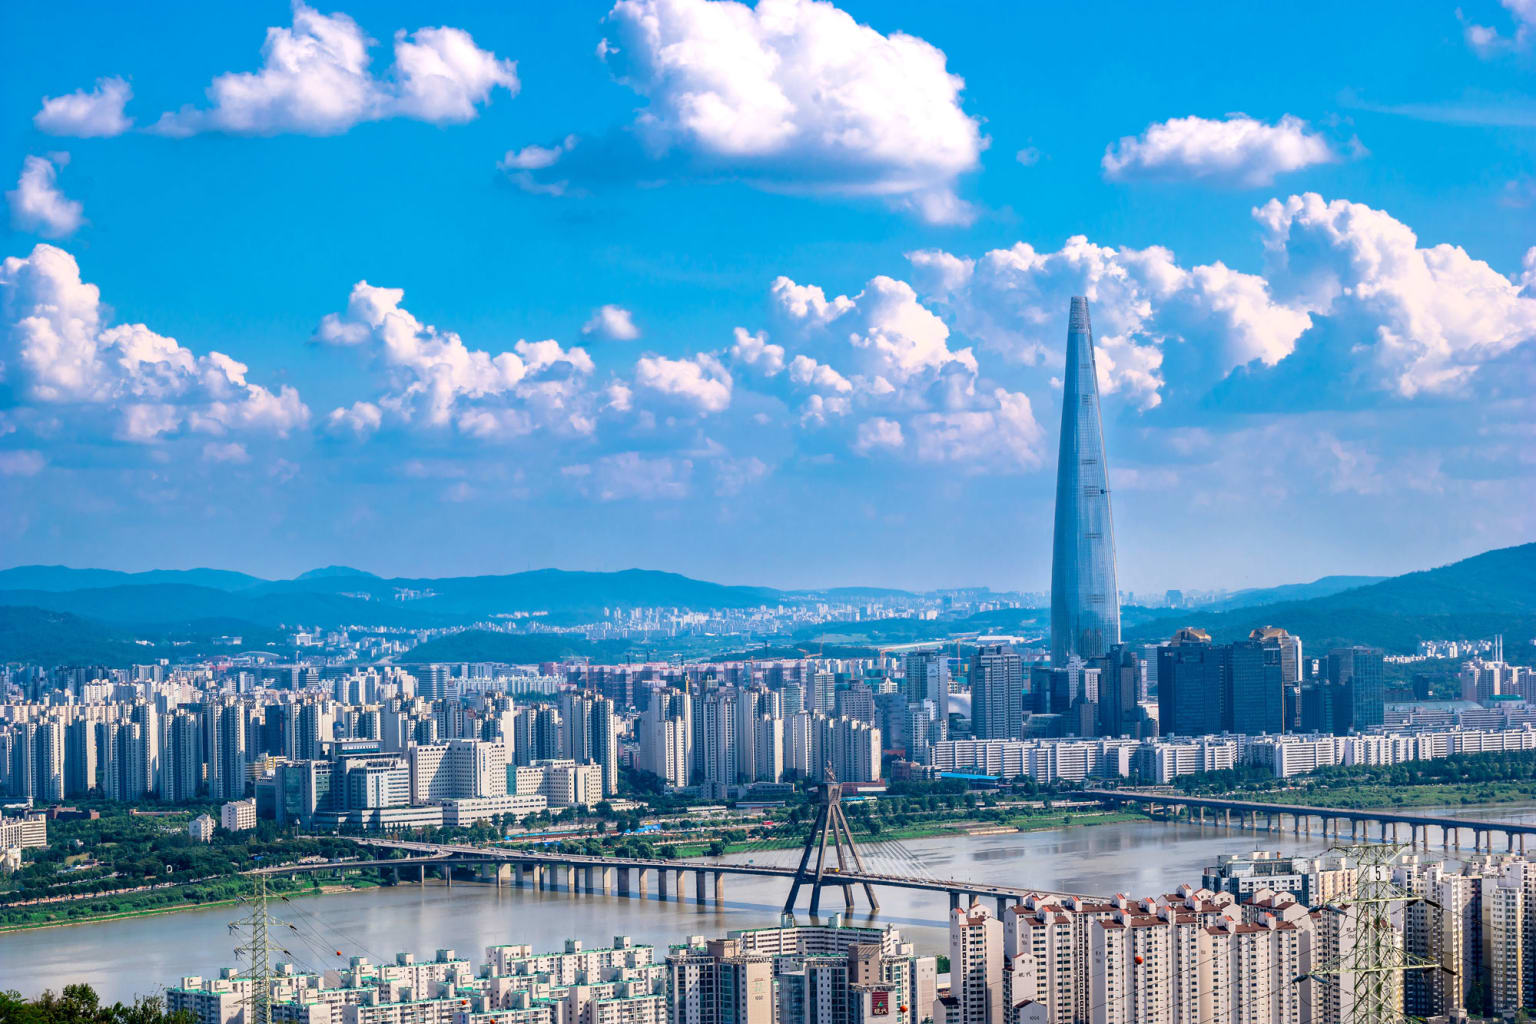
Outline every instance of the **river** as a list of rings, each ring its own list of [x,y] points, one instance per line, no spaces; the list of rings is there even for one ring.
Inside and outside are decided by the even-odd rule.
[[[429,958],[437,948],[450,948],[478,963],[486,945],[529,942],[538,950],[558,949],[568,937],[592,947],[607,944],[618,934],[663,947],[692,935],[719,936],[729,929],[776,924],[788,884],[778,879],[727,876],[724,904],[664,901],[599,894],[569,894],[461,883],[405,885],[272,902],[274,915],[291,923],[274,942],[292,950],[287,958],[303,969],[338,965],[353,954],[391,960],[398,950]],[[1199,884],[1202,869],[1223,854],[1265,849],[1312,855],[1327,849],[1321,838],[1233,831],[1218,828],[1139,821],[1023,833],[907,840],[900,845],[929,876],[1047,889],[1140,896],[1168,893],[1182,883]],[[28,995],[77,981],[90,982],[106,1000],[126,1000],[176,984],[183,975],[209,976],[237,963],[229,922],[241,912],[235,907],[217,908],[0,935],[0,989],[17,989]],[[945,894],[881,888],[879,922],[893,923],[925,953],[947,949]],[[1458,806],[1438,812],[1490,820],[1536,822],[1536,803],[1483,808]],[[870,853],[889,871],[898,854],[879,844]],[[842,907],[840,892],[824,893],[822,909]],[[861,909],[851,923],[871,920]]]

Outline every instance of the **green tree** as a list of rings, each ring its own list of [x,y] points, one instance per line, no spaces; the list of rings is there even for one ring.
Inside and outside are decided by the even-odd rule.
[[[33,999],[25,999],[16,991],[0,992],[0,1020],[7,1024],[193,1024],[192,1015],[183,1012],[173,1014],[165,1011],[163,1001],[157,997],[140,997],[131,1004],[118,1003],[103,1005],[92,987],[85,984],[68,985],[57,995],[50,990]]]

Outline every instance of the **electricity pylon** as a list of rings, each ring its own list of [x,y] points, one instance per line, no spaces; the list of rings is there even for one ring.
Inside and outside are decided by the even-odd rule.
[[[1338,1011],[1340,1024],[1412,1024],[1420,1019],[1403,1013],[1403,979],[1406,971],[1439,968],[1435,961],[1404,951],[1402,932],[1393,926],[1393,916],[1418,897],[1392,882],[1392,867],[1407,847],[1396,844],[1366,844],[1335,846],[1331,851],[1345,856],[1344,866],[1354,868],[1354,884],[1323,907],[1323,928],[1331,934],[1334,954],[1297,981],[1312,979],[1329,987],[1325,992]]]
[[[246,941],[235,948],[235,952],[249,961],[249,976],[251,983],[247,1024],[270,1024],[270,995],[271,981],[269,936],[273,921],[268,909],[267,877],[259,872],[254,875],[253,894],[245,899],[251,909],[249,915],[230,923],[230,930],[242,935]]]

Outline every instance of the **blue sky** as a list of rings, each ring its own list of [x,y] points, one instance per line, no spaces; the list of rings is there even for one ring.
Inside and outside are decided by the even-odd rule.
[[[1128,590],[1275,584],[1336,572],[1397,573],[1532,539],[1536,518],[1536,31],[1529,3],[1349,5],[963,5],[628,0],[595,4],[155,5],[10,3],[0,15],[0,165],[10,215],[0,269],[0,560],[135,568],[216,565],[281,576],[331,562],[411,575],[644,565],[734,582],[1045,588],[1067,296],[1089,294],[1098,335],[1121,578]]]

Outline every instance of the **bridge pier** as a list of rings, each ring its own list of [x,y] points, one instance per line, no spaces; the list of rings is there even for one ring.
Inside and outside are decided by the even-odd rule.
[[[638,896],[643,899],[647,897],[648,885],[647,871],[643,866],[636,869],[636,881]]]
[[[694,871],[695,881],[695,903],[702,907],[706,902],[706,872],[702,870]]]
[[[717,905],[724,902],[724,881],[725,877],[723,872],[716,871],[714,874],[714,898]]]
[[[1514,837],[1512,833],[1506,831],[1506,848],[1507,852],[1513,852],[1514,846]]]
[[[495,866],[495,879],[498,892],[502,889],[506,883],[510,881],[511,867],[508,863],[502,863]]]
[[[950,910],[953,911],[961,908],[961,893],[956,890],[948,890]]]
[[[669,880],[668,876],[669,872],[664,867],[657,870],[657,895],[659,900],[664,901],[668,900]]]
[[[1008,904],[1007,897],[1000,895],[996,897],[996,913],[999,920],[1002,919]]]
[[[627,867],[620,867],[616,869],[617,877],[617,887],[618,895],[625,897],[630,896],[630,869]]]

